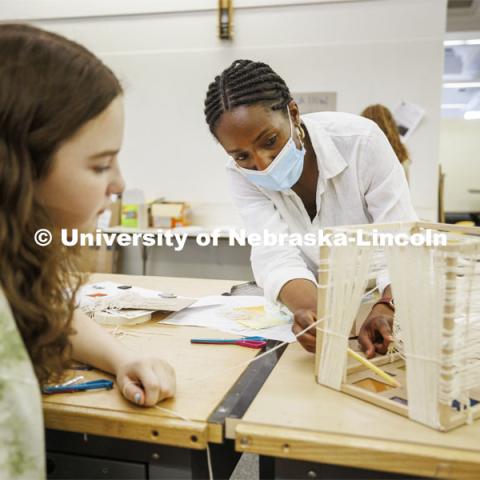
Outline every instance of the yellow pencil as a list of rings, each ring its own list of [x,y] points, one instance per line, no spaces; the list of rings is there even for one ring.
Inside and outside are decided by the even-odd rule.
[[[391,385],[395,387],[399,387],[401,386],[399,382],[368,360],[349,348],[347,353],[353,358],[371,370]]]

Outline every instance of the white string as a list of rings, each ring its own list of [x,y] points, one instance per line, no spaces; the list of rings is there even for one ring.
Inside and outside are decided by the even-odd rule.
[[[458,237],[458,250],[444,251],[440,249],[414,248],[391,248],[388,252],[390,270],[396,305],[396,321],[401,325],[395,332],[396,340],[406,359],[409,411],[409,417],[435,428],[440,426],[439,404],[451,406],[453,401],[459,401],[461,410],[466,407],[467,419],[472,419],[469,390],[480,387],[480,260],[479,249],[466,255],[462,253],[465,244],[472,245],[472,240],[465,237]],[[453,326],[449,329],[443,328],[444,320],[451,322]]]
[[[163,412],[179,418],[187,422],[192,423],[194,421],[173,410],[165,408],[166,407],[161,407],[157,405],[155,405],[155,408]]]
[[[239,368],[245,367],[255,362],[281,348],[285,346],[290,344],[292,342],[286,341],[281,343],[261,354],[256,356],[249,360],[228,368],[222,369],[222,371],[226,371],[235,370]],[[318,319],[295,335],[295,339],[296,339],[311,329],[315,327],[324,320],[323,317],[322,319]],[[218,372],[210,372],[207,378],[218,375]],[[203,382],[204,378],[201,378]]]
[[[469,418],[471,416],[469,391],[473,388],[480,386],[480,277],[480,253],[472,252],[467,255],[458,257],[454,287],[451,294],[447,300],[453,311],[454,327],[450,330],[444,331],[444,337],[448,350],[442,364],[442,373],[450,373],[450,377],[440,379],[441,394],[441,402],[448,404],[453,400],[457,400],[468,409]]]
[[[211,458],[211,454],[208,442],[207,443],[206,447],[207,455],[207,462],[209,477],[210,480],[214,480],[212,464]]]
[[[445,275],[433,267],[431,252],[420,247],[410,248],[402,248],[390,247],[387,254],[396,308],[396,319],[402,333],[404,356],[406,360],[407,392],[409,417],[434,428],[439,428],[440,420],[438,407],[440,354],[442,345],[440,328],[443,312],[443,296]]]
[[[333,330],[321,328],[320,327],[320,331],[329,335],[335,336],[341,339],[346,340],[348,341],[349,337],[349,335],[346,335],[342,333],[339,333]]]
[[[142,331],[144,330],[134,332],[129,330],[119,330],[119,326],[117,326],[116,328],[108,332],[112,334],[111,335],[119,337],[124,336],[145,337],[149,337],[157,335],[164,336],[173,336],[173,333],[167,333],[151,331]]]
[[[442,361],[438,358],[428,357],[424,355],[415,354],[411,353],[403,353],[402,357],[406,359],[406,358],[410,358],[420,360],[427,362],[432,362],[440,365]]]
[[[322,330],[325,334],[322,343],[319,366],[317,376],[319,383],[330,387],[339,390],[342,384],[347,362],[348,336],[356,317],[362,299],[362,295],[367,285],[373,250],[349,241],[348,245],[328,249],[328,259],[321,262],[321,272],[327,271],[327,285],[320,285],[327,288],[325,303],[325,324]]]
[[[158,410],[171,415],[179,418],[189,423],[195,424],[193,420],[178,413],[170,409],[156,405],[154,408]],[[206,445],[207,463],[209,478],[209,480],[214,480],[212,462],[211,458],[211,454],[208,441],[207,441]]]

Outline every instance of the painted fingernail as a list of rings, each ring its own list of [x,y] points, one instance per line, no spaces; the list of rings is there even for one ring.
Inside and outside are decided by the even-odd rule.
[[[141,398],[141,394],[142,393],[138,392],[134,395],[134,400],[136,404],[140,404]]]

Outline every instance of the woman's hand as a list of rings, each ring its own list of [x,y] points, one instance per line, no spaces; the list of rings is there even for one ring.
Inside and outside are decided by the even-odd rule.
[[[360,330],[358,340],[367,358],[374,358],[376,353],[383,354],[387,353],[388,347],[393,340],[393,334],[392,330],[393,324],[393,312],[387,305],[378,304],[373,307],[370,313],[363,323]]]
[[[317,319],[316,314],[314,311],[306,309],[301,309],[294,312],[294,323],[292,327],[292,332],[296,335],[306,328],[314,323]],[[312,327],[299,337],[298,338],[299,343],[303,346],[303,348],[312,353],[315,353],[316,347],[316,327]]]
[[[130,357],[120,364],[116,370],[116,377],[118,386],[124,397],[130,401],[138,405],[152,407],[162,400],[174,396],[176,388],[175,374],[173,368],[165,361],[157,357]]]

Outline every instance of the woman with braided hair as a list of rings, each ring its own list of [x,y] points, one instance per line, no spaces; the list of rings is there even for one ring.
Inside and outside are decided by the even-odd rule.
[[[283,233],[316,234],[320,228],[333,226],[415,220],[416,216],[402,169],[386,137],[376,124],[362,117],[344,113],[320,112],[302,116],[284,80],[265,63],[248,60],[236,60],[209,85],[205,103],[205,117],[210,130],[229,156],[227,170],[234,202],[238,208],[249,233]],[[257,283],[264,288],[266,297],[271,301],[282,301],[294,314],[293,333],[298,333],[314,322],[317,301],[316,273],[319,263],[317,246],[252,246],[251,263]],[[383,298],[374,307],[362,326],[359,340],[368,357],[385,352],[391,340],[393,309],[388,278],[379,278],[378,286]],[[307,351],[315,351],[315,330],[311,329],[298,338]]]

